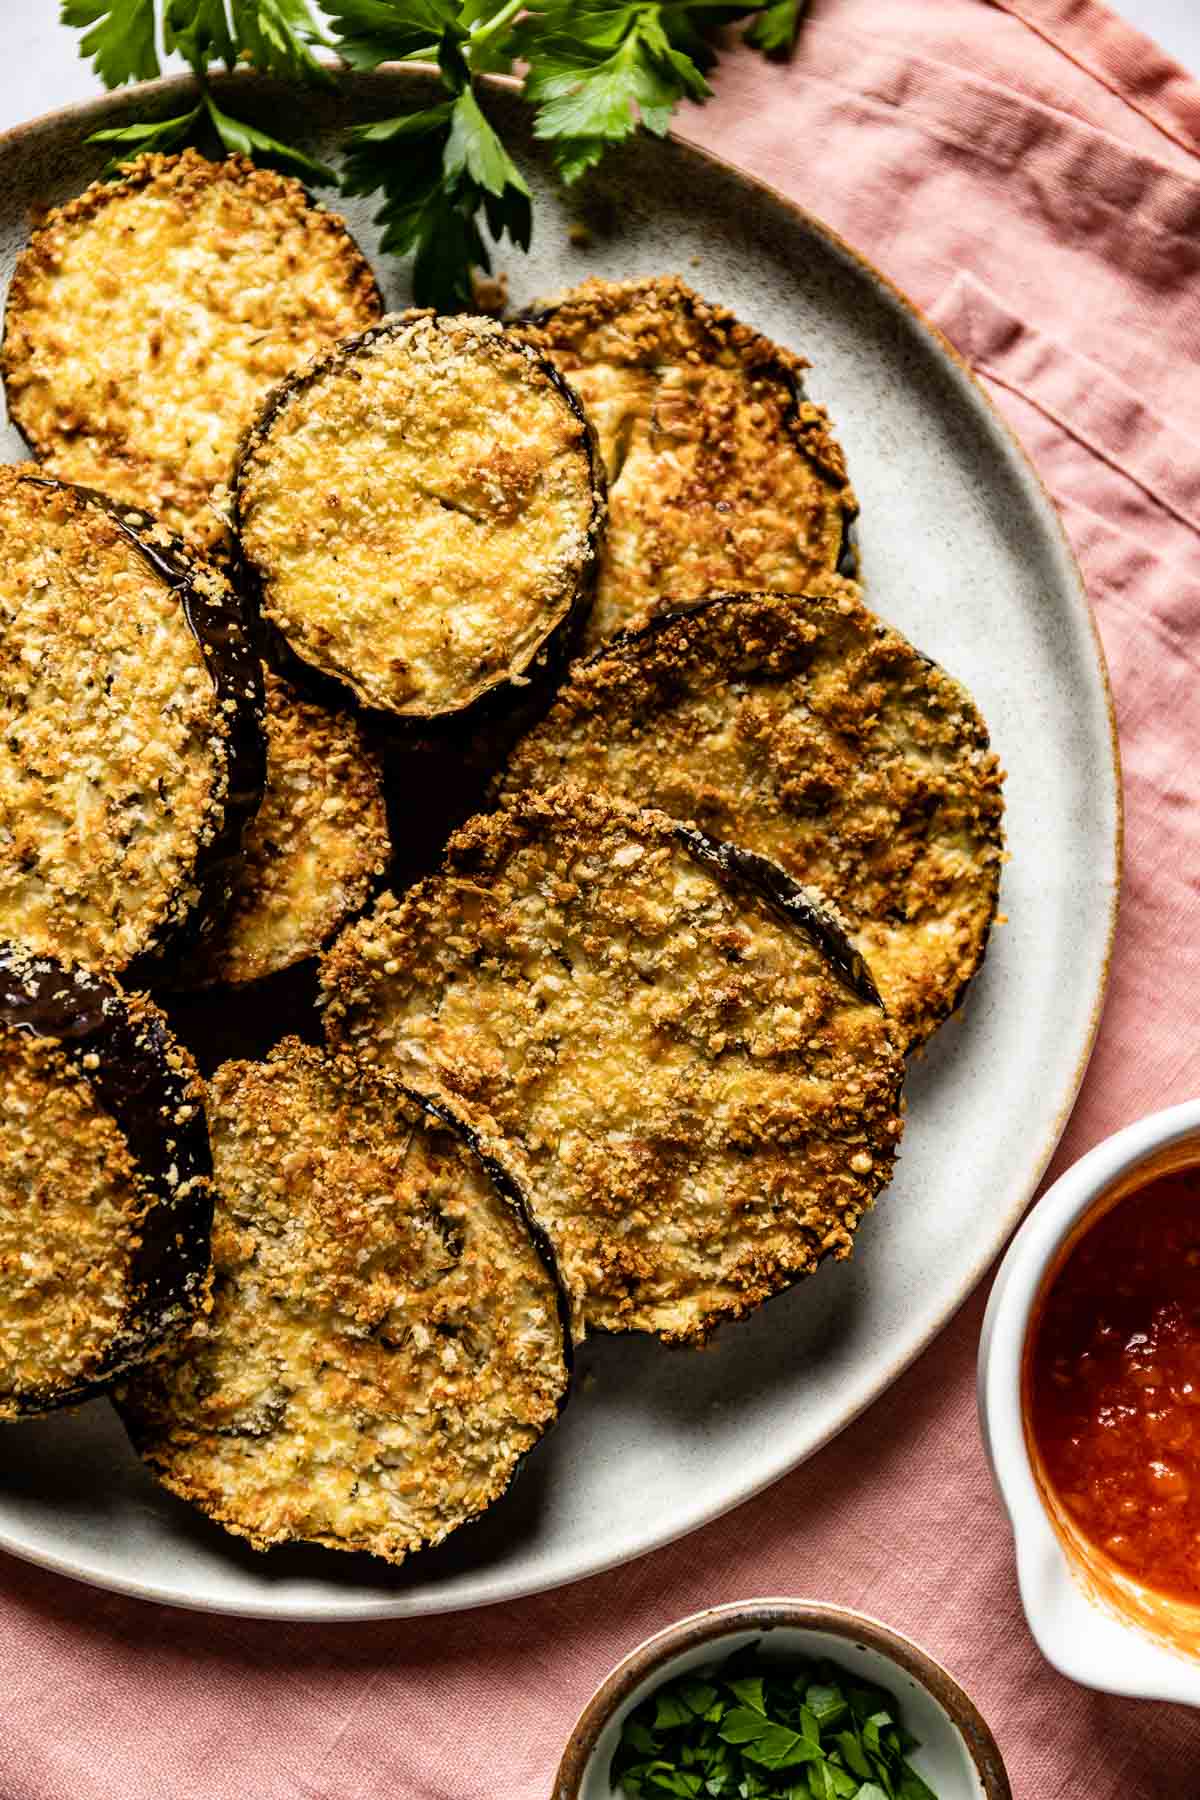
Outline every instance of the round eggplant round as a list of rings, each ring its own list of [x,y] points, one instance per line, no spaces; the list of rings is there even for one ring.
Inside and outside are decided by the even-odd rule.
[[[0,1418],[9,1421],[82,1401],[152,1354],[193,1320],[206,1299],[212,1200],[208,1143],[199,1079],[155,1006],[93,974],[4,944],[0,951],[0,1264]]]
[[[51,472],[149,511],[206,549],[224,549],[230,538],[222,503],[239,441],[278,379],[323,348],[377,321],[383,308],[375,278],[341,218],[315,204],[298,181],[235,156],[214,163],[190,148],[178,155],[138,157],[116,181],[100,181],[47,216],[18,260],[9,291],[1,362],[11,418]]]
[[[224,1064],[209,1085],[209,1113],[218,1196],[214,1229],[214,1297],[203,1328],[121,1388],[116,1401],[135,1446],[167,1488],[260,1549],[295,1540],[373,1554],[395,1563],[448,1535],[499,1499],[565,1401],[571,1350],[556,1278],[542,1242],[528,1231],[520,1195],[492,1158],[485,1166],[449,1113],[408,1094],[398,1081],[288,1039],[263,1063]]]
[[[270,670],[266,674],[267,780],[261,807],[245,833],[230,903],[196,952],[173,975],[174,987],[237,986],[266,979],[317,955],[346,921],[363,909],[385,872],[390,852],[382,760],[353,716],[317,705]]]
[[[801,596],[770,594],[714,596],[615,639],[573,670],[547,715],[516,748],[497,787],[502,796],[564,780],[636,799],[775,860],[795,879],[835,901],[873,974],[899,1040],[908,1051],[920,1045],[960,1003],[986,952],[1004,858],[1002,772],[978,709],[966,689],[866,607],[856,586],[834,575]]]
[[[598,435],[608,480],[610,516],[593,609],[586,630],[586,648],[647,616],[664,597],[678,603],[721,588],[803,591],[816,575],[845,569],[852,561],[849,536],[858,508],[828,415],[804,396],[804,358],[773,343],[671,275],[613,282],[592,278],[538,309],[521,328],[528,341],[552,360],[579,394]]]
[[[0,469],[0,794],[0,936],[90,967],[148,977],[164,954],[184,949],[231,892],[245,827],[259,806],[265,774],[261,670],[247,608],[222,574],[190,554],[147,516],[22,465]]]
[[[508,809],[470,821],[449,843],[444,870],[396,899],[387,894],[338,940],[321,965],[329,1040],[454,1106],[486,1142],[501,1145],[557,1255],[570,1293],[575,1329],[646,1330],[674,1342],[700,1342],[720,1321],[741,1316],[830,1257],[849,1256],[856,1226],[890,1176],[900,1132],[902,1066],[871,979],[837,917],[772,863],[618,799],[565,786],[519,796]]]
[[[411,731],[460,723],[486,703],[519,697],[563,659],[590,604],[604,510],[604,480],[581,404],[551,364],[490,319],[411,313],[396,317],[325,354],[276,389],[242,450],[235,480],[235,517],[242,559],[268,618],[299,665],[344,686],[362,706]]]

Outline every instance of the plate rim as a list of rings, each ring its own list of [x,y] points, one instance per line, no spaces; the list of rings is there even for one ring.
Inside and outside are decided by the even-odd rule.
[[[1001,1255],[1029,1207],[1071,1117],[1096,1044],[1109,985],[1123,883],[1125,812],[1121,757],[1113,691],[1095,609],[1057,506],[1031,455],[965,359],[919,304],[835,229],[769,183],[714,152],[683,131],[672,129],[668,138],[730,181],[755,190],[853,267],[928,339],[982,412],[1039,499],[1046,526],[1054,538],[1064,570],[1069,572],[1072,598],[1087,625],[1107,719],[1113,801],[1109,832],[1108,908],[1102,958],[1082,1046],[1063,1092],[1062,1102],[1031,1161],[1021,1195],[1002,1215],[1003,1239],[971,1262],[935,1319],[873,1378],[869,1391],[803,1449],[772,1472],[742,1484],[633,1549],[604,1554],[569,1573],[551,1572],[543,1579],[513,1578],[488,1594],[441,1595],[434,1589],[426,1605],[411,1590],[340,1600],[338,1587],[320,1604],[181,1595],[153,1583],[117,1577],[81,1566],[67,1557],[19,1543],[0,1523],[0,1550],[28,1564],[99,1589],[155,1604],[214,1615],[306,1623],[375,1623],[388,1619],[430,1617],[520,1601],[598,1576],[652,1554],[733,1512],[819,1453],[888,1391],[947,1327]],[[193,93],[198,85],[191,73],[180,73],[110,91],[43,112],[0,133],[0,163],[25,137],[83,126],[116,108],[132,111],[146,101]],[[347,84],[370,84],[376,77],[437,76],[434,64],[388,62],[371,71],[328,64]],[[293,84],[257,73],[234,71],[213,75],[213,86],[252,85],[259,91],[290,91]],[[514,95],[522,83],[512,76],[485,75],[483,85]]]

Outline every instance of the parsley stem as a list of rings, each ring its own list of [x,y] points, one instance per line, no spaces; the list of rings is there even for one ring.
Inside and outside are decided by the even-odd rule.
[[[473,32],[468,40],[467,48],[473,53],[485,47],[502,34],[525,8],[527,0],[507,0],[506,4],[485,24],[481,25],[477,31]]]

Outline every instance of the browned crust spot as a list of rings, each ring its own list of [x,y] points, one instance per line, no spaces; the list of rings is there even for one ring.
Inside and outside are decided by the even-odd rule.
[[[853,583],[827,576],[805,595],[719,596],[615,641],[575,669],[547,717],[518,745],[497,785],[502,796],[564,780],[653,805],[716,836],[773,858],[794,878],[835,900],[875,978],[905,1048],[920,1045],[958,1004],[984,956],[997,903],[1004,850],[1002,772],[982,719],[967,690],[870,611]]]
[[[609,483],[610,521],[595,602],[587,630],[588,647],[646,616],[663,596],[679,601],[722,589],[771,589],[802,592],[815,576],[837,569],[857,506],[841,450],[824,409],[804,399],[804,359],[774,344],[725,309],[701,298],[676,275],[613,282],[592,278],[552,301],[523,330],[528,340],[552,359],[579,393],[597,430]]]
[[[209,1108],[217,1188],[214,1307],[177,1354],[135,1377],[117,1398],[134,1443],[165,1486],[259,1549],[297,1539],[401,1562],[414,1550],[440,1541],[499,1497],[562,1403],[567,1377],[554,1287],[523,1226],[462,1141],[418,1109],[393,1081],[289,1039],[263,1063],[227,1063],[210,1083]]]
[[[389,843],[381,759],[354,718],[312,703],[280,677],[266,670],[267,783],[261,807],[244,837],[242,858],[228,912],[178,977],[177,986],[240,985],[261,979],[316,955],[347,920],[363,908],[386,867]]]
[[[212,494],[229,480],[237,444],[266,394],[281,376],[320,349],[372,323],[383,310],[375,278],[341,218],[314,205],[299,182],[236,156],[214,163],[190,148],[175,156],[149,155],[135,160],[117,182],[100,181],[49,214],[19,258],[9,292],[0,362],[11,416],[36,454],[54,473],[148,509],[205,547],[223,546],[228,532]]]
[[[485,1141],[502,1142],[561,1266],[579,1326],[653,1331],[669,1341],[699,1342],[723,1319],[738,1318],[830,1256],[846,1257],[860,1218],[890,1176],[900,1128],[901,1063],[879,1008],[848,988],[812,937],[788,923],[754,891],[698,862],[666,816],[565,786],[521,795],[504,812],[470,821],[449,843],[444,870],[397,899],[389,895],[338,940],[321,967],[329,1039],[459,1108]]]

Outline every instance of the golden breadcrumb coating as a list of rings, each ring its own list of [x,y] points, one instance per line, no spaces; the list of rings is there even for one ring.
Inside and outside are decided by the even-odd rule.
[[[663,595],[678,602],[723,589],[773,589],[803,592],[815,575],[838,568],[849,523],[858,511],[841,452],[824,409],[803,398],[804,359],[771,343],[724,309],[699,297],[676,275],[609,282],[593,278],[552,301],[523,335],[554,361],[580,395],[599,438],[609,486],[610,523],[585,647],[646,616]]]
[[[504,795],[565,780],[656,806],[720,838],[772,857],[793,877],[834,899],[874,977],[903,1047],[921,1044],[958,1003],[983,958],[996,909],[1003,850],[1002,772],[981,717],[966,689],[867,609],[856,586],[832,575],[801,597],[762,595],[717,598],[613,643],[574,670],[547,717],[516,749],[498,786]]]
[[[657,813],[562,786],[520,796],[509,810],[470,821],[450,842],[444,871],[396,899],[389,895],[338,940],[321,967],[332,1042],[400,1073],[414,1087],[449,1098],[487,1142],[503,1142],[531,1206],[556,1250],[579,1326],[653,1331],[670,1341],[699,1341],[722,1319],[738,1317],[814,1268],[824,1256],[847,1257],[858,1222],[890,1175],[900,1130],[901,1061],[862,973],[832,958],[837,929],[826,914],[810,933],[723,865],[722,850]],[[775,869],[769,872],[795,912],[805,898]]]
[[[381,760],[353,718],[312,703],[276,674],[266,670],[267,782],[262,803],[243,840],[243,854],[229,910],[184,969],[179,985],[239,984],[258,980],[317,954],[342,924],[362,908],[387,865],[389,842]]]
[[[153,1355],[192,1318],[207,1299],[209,1193],[207,1144],[196,1068],[152,1004],[84,971],[4,945],[0,947],[0,1420],[19,1419],[87,1398],[134,1363]]]
[[[213,163],[189,148],[177,156],[140,157],[117,182],[100,181],[47,217],[18,261],[8,298],[2,368],[11,416],[37,455],[60,477],[98,488],[120,501],[145,507],[207,547],[221,545],[228,534],[212,492],[229,481],[238,442],[274,383],[320,349],[371,324],[382,312],[375,279],[340,217],[316,207],[299,182],[236,157]]]
[[[20,1417],[22,1395],[46,1396],[85,1385],[103,1364],[125,1320],[137,1233],[149,1197],[117,1122],[102,1109],[85,1077],[72,1067],[59,1044],[0,1027],[0,1419]]]
[[[312,364],[276,394],[249,440],[239,467],[236,502],[241,546],[261,584],[263,608],[301,659],[345,683],[364,705],[418,718],[456,712],[505,681],[523,682],[538,655],[589,594],[603,500],[593,470],[591,439],[578,404],[547,365],[490,319],[400,315]]]
[[[182,922],[194,909],[196,864],[225,824],[231,730],[177,591],[153,568],[103,507],[47,480],[33,465],[0,468],[0,936],[94,967],[122,968]],[[198,571],[196,603],[223,612],[229,589],[214,571]]]
[[[292,1539],[372,1553],[395,1563],[446,1535],[498,1499],[563,1402],[568,1378],[556,1290],[521,1220],[462,1138],[409,1100],[399,1085],[291,1039],[262,1063],[227,1063],[210,1083],[209,1112],[217,1189],[214,1307],[176,1353],[136,1377],[117,1399],[135,1445],[167,1487],[261,1549]]]

